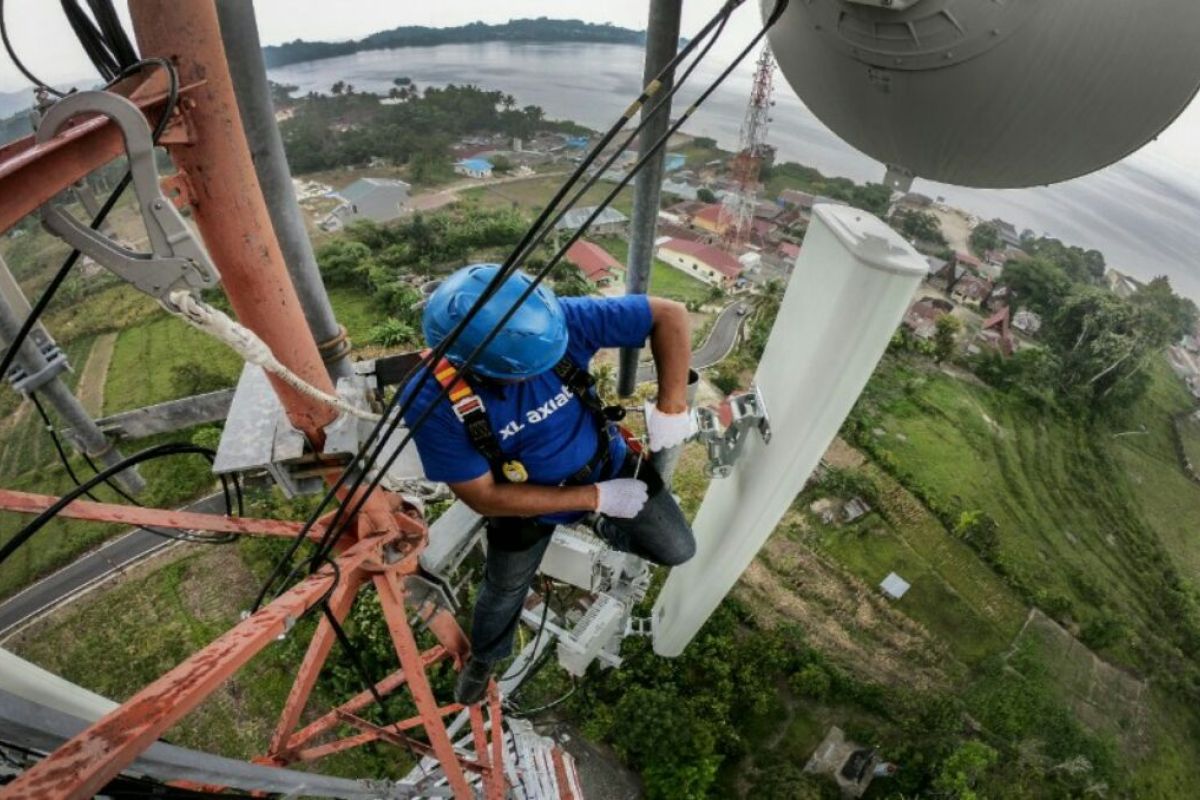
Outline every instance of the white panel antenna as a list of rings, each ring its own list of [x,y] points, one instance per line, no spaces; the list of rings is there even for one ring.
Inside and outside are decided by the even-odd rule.
[[[926,260],[877,217],[847,206],[819,204],[816,209],[755,378],[770,425],[770,445],[755,430],[748,433],[738,459],[727,477],[713,479],[693,524],[698,546],[696,557],[671,572],[653,609],[654,650],[663,657],[679,655],[752,561],[816,466],[853,406],[885,350],[927,268]]]

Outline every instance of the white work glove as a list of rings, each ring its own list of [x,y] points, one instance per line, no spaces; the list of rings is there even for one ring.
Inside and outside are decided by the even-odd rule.
[[[680,413],[667,413],[660,411],[653,402],[647,401],[645,405],[645,414],[648,445],[651,452],[672,448],[682,444],[696,432],[695,422],[690,409]]]
[[[616,518],[633,518],[641,511],[648,498],[648,485],[640,480],[629,478],[619,478],[595,484],[597,491],[597,504],[596,511],[600,514]]]

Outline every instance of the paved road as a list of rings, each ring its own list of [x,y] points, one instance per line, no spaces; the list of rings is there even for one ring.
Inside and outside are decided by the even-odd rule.
[[[102,581],[125,566],[137,561],[174,542],[141,530],[134,530],[116,539],[0,603],[0,640],[25,622],[76,596],[82,591]],[[224,498],[220,492],[203,498],[185,507],[186,511],[224,513]]]
[[[749,303],[744,300],[738,300],[728,306],[719,313],[707,338],[692,354],[692,367],[698,370],[713,366],[718,363],[730,353],[736,343],[741,326],[749,309]],[[639,383],[649,382],[655,380],[655,371],[653,363],[645,363],[639,367],[638,378]]]

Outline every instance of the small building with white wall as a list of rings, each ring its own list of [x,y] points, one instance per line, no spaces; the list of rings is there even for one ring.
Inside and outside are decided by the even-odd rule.
[[[691,276],[711,285],[726,289],[730,288],[741,274],[743,266],[734,256],[713,246],[698,242],[675,238],[669,238],[657,246],[657,256],[665,263]]]

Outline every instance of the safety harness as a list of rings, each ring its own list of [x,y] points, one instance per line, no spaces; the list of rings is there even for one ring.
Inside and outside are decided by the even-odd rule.
[[[468,381],[449,360],[443,358],[434,366],[433,374],[445,391],[455,415],[463,425],[471,445],[487,460],[496,481],[520,483],[528,480],[528,471],[519,460],[505,456],[487,414],[485,405]],[[587,462],[562,483],[575,485],[587,483],[610,459],[610,440],[613,435],[624,435],[625,431],[614,425],[625,417],[625,408],[616,405],[606,406],[600,401],[594,377],[586,370],[579,368],[565,356],[553,368],[554,373],[591,414],[597,425],[597,448]],[[431,351],[427,349],[421,353],[428,364]]]

